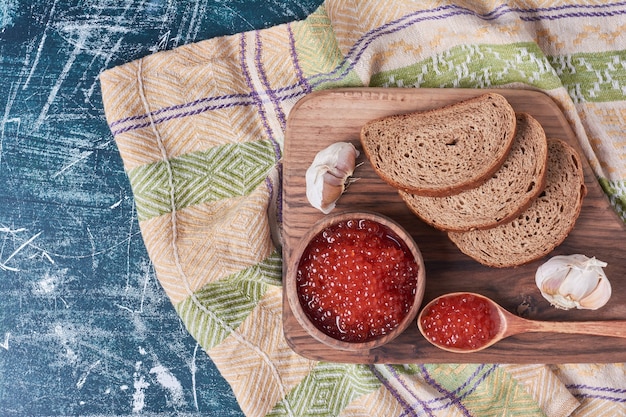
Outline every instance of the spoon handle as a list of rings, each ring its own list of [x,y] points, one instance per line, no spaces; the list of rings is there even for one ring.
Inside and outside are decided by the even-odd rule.
[[[525,332],[551,332],[556,333],[579,334],[593,335],[626,338],[626,320],[606,321],[567,322],[532,321],[531,320],[520,319],[512,322],[506,332],[510,335]]]

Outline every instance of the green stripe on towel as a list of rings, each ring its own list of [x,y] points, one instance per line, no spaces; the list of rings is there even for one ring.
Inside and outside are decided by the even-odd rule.
[[[511,416],[541,416],[545,415],[535,400],[529,393],[527,389],[515,379],[504,369],[496,365],[480,365],[431,364],[423,366],[425,373],[434,380],[442,393],[449,395],[451,400],[456,399],[459,406],[466,410],[466,414],[485,417],[506,415]]]
[[[626,180],[612,181],[605,178],[600,178],[599,182],[605,192],[609,195],[609,199],[618,214],[625,223],[626,221]]]
[[[170,169],[175,195],[175,210],[206,202],[247,195],[253,191],[266,177],[270,169],[274,166],[276,157],[271,142],[264,140],[218,146],[207,151],[190,153],[169,160],[169,165],[164,160],[132,169],[128,173],[136,202],[139,222],[171,212],[170,182]]]
[[[626,100],[626,73],[624,69],[626,62],[626,50],[620,51],[585,53],[580,53],[562,56],[556,56],[548,58],[574,102],[601,102]]]
[[[370,86],[400,87],[443,88],[485,88],[517,82],[523,83],[547,90],[561,87],[562,85],[554,70],[537,44],[533,43],[515,43],[500,45],[465,45],[452,48],[435,56],[399,69],[381,72],[372,76]]]
[[[277,252],[273,252],[270,256],[261,262],[224,279],[207,285],[182,302],[174,306],[190,333],[204,349],[208,350],[222,342],[228,335],[244,321],[262,298],[269,286],[279,286],[281,282],[282,266],[281,257]]]
[[[435,56],[406,67],[378,73],[372,76],[369,86],[439,88],[483,88],[514,83],[523,83],[545,90],[549,90],[564,86],[575,102],[598,102],[626,100],[626,91],[623,87],[626,83],[623,66],[626,61],[626,51],[615,51],[596,53],[582,53],[559,56],[546,56],[536,43],[516,43],[500,45],[466,45],[453,48]]]
[[[266,417],[293,416],[336,416],[353,401],[363,395],[368,394],[378,389],[382,385],[367,365],[359,365],[321,362],[288,394],[284,400],[280,401]]]

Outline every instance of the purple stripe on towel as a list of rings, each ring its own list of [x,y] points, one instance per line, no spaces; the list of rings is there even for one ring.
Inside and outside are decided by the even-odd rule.
[[[592,8],[623,6],[626,2],[623,2],[611,5],[604,5],[582,6],[573,5],[540,9],[531,9],[511,8],[506,5],[502,5],[487,13],[480,14],[466,8],[454,5],[442,6],[431,10],[421,11],[406,15],[399,19],[381,26],[369,32],[355,43],[350,49],[343,61],[334,71],[324,74],[318,74],[310,78],[311,83],[315,87],[327,82],[336,82],[345,77],[356,65],[367,48],[375,41],[382,36],[396,33],[418,23],[426,21],[442,20],[459,16],[473,16],[483,20],[491,21],[511,13],[523,14],[553,11],[562,11],[574,8]],[[565,13],[557,15],[526,16],[519,16],[520,20],[529,22],[543,20],[554,20],[575,17],[604,17],[617,16],[626,14],[626,10],[610,12],[579,12]],[[422,16],[427,13],[445,12],[449,10],[453,11],[444,14],[432,16]]]
[[[520,20],[532,22],[536,21],[566,19],[576,17],[606,17],[626,15],[626,9],[609,11],[601,9],[624,7],[626,2],[619,2],[611,4],[585,5],[569,5],[532,9],[510,8],[506,5],[502,5],[487,13],[479,14],[468,9],[450,5],[440,7],[430,10],[416,12],[379,27],[367,33],[354,44],[340,65],[334,71],[314,75],[307,80],[300,67],[295,50],[295,42],[292,30],[288,27],[290,39],[293,44],[291,53],[298,78],[298,84],[284,87],[274,90],[267,88],[265,93],[269,94],[271,101],[274,103],[295,98],[303,95],[302,85],[306,93],[326,82],[339,81],[351,71],[362,57],[365,51],[371,44],[382,36],[403,30],[417,23],[430,20],[442,20],[461,15],[474,16],[484,20],[494,20],[511,13],[518,13]],[[191,102],[163,108],[147,114],[127,117],[113,122],[109,125],[114,135],[149,126],[148,118],[171,112],[172,114],[155,119],[153,123],[160,123],[177,118],[181,118],[209,111],[232,107],[253,105],[262,106],[264,102],[257,92],[252,89],[251,94],[235,94],[204,98]],[[196,109],[182,112],[177,111],[217,101],[222,101],[226,103],[202,106]],[[122,123],[138,122],[116,130],[112,129]],[[246,80],[251,87],[251,79],[246,72]],[[245,47],[245,40],[242,33],[241,45]],[[431,14],[445,12],[439,16]],[[262,120],[266,116],[261,112]],[[269,128],[264,119],[265,127]],[[244,56],[242,51],[242,61]]]
[[[418,415],[410,404],[407,403],[403,397],[388,381],[376,368],[374,365],[370,365],[370,369],[373,373],[404,409],[406,411],[401,415],[409,415],[417,417]]]
[[[278,177],[277,184],[274,184],[270,178],[271,177],[266,177],[265,181],[268,188],[269,193],[270,197],[269,196],[270,203],[273,199],[275,195],[276,201],[277,211],[276,216],[277,216],[276,220],[279,226],[282,225],[282,207],[283,203],[282,194],[282,185],[283,167],[281,162],[277,163]],[[274,221],[271,218],[270,221]]]
[[[532,14],[568,10],[574,8],[591,9],[591,10],[610,7],[617,7],[626,5],[626,1],[618,3],[603,5],[569,5],[553,7],[528,9],[516,8],[511,8],[505,4],[498,6],[493,10],[483,14],[477,13],[467,8],[455,5],[446,5],[427,10],[421,10],[405,15],[398,19],[383,25],[367,33],[356,42],[350,49],[346,55],[346,60],[350,59],[356,61],[352,56],[359,57],[362,55],[362,50],[382,35],[394,33],[416,23],[428,20],[440,20],[446,18],[462,15],[469,15],[474,16],[483,20],[494,20],[510,13],[527,14]],[[422,15],[449,11],[450,9],[454,12],[438,16],[432,16],[422,17]],[[601,15],[608,16],[625,14],[626,10],[617,12],[608,12]],[[559,16],[550,17],[551,20],[559,18],[565,18],[572,17],[573,14],[567,13]],[[538,19],[532,18],[525,18],[519,17],[523,20],[533,21]],[[323,76],[323,73],[310,78],[312,79]],[[397,25],[401,25],[392,29],[388,29]]]
[[[290,22],[287,26],[288,33],[290,45],[290,52],[294,68],[299,84],[303,86],[305,93],[310,93],[312,90],[311,86],[306,78],[303,73],[298,57],[295,42],[295,38],[292,27]]]
[[[444,410],[450,407],[454,407],[458,409],[466,416],[471,417],[471,412],[461,403],[464,399],[475,391],[498,366],[493,364],[490,368],[486,369],[486,365],[479,365],[471,376],[453,391],[447,390],[432,378],[424,366],[420,365],[420,370],[426,382],[443,395],[426,401],[420,399],[418,395],[397,372],[391,365],[385,365],[393,379],[388,379],[383,375],[372,365],[370,368],[374,374],[398,401],[405,410],[399,417],[422,415],[433,416],[435,411]],[[396,388],[398,384],[408,392],[415,401],[411,403]]]
[[[626,10],[620,10],[622,11],[608,12],[578,12],[566,13],[554,16],[550,15],[540,15],[528,17],[522,17],[521,20],[530,22],[546,20],[556,20],[568,18],[591,17],[610,17],[624,15],[626,14]]]
[[[286,126],[286,118],[281,106],[281,102],[277,98],[275,93],[271,88],[262,60],[262,56],[263,48],[261,40],[261,35],[260,31],[256,31],[255,34],[256,47],[255,58],[255,64],[262,84],[265,92],[270,99],[271,103],[272,103],[282,130],[284,131]]]
[[[461,399],[455,396],[454,393],[447,390],[433,379],[423,365],[420,366],[423,375],[426,382],[433,387],[438,391],[443,394],[444,398],[450,401],[450,403],[454,405],[462,412],[464,416],[471,417],[469,410],[461,403]]]
[[[258,93],[255,89],[247,66],[245,57],[246,49],[245,33],[241,33],[240,50],[241,48],[240,56],[242,73],[244,76],[247,85],[250,90],[250,95],[254,98],[256,106],[258,107],[258,112],[267,135],[269,139],[273,144],[275,153],[276,160],[280,160],[280,148],[274,136],[267,117],[264,107],[263,102],[260,98]]]
[[[580,384],[570,384],[566,386],[569,389],[580,389],[596,391],[608,392],[615,393],[626,394],[626,389],[609,387],[598,387]]]
[[[485,369],[486,365],[480,365],[471,376],[468,380],[466,380],[463,384],[453,391],[449,391],[432,378],[424,365],[420,365],[420,369],[424,378],[427,383],[444,395],[439,401],[444,399],[449,401],[450,404],[456,406],[465,416],[472,417],[470,411],[463,405],[461,401],[470,394],[475,391],[478,386],[495,370],[496,366],[493,366],[478,378],[479,374]],[[471,388],[459,396],[460,392],[471,384]]]
[[[626,398],[613,397],[605,395],[589,394],[584,394],[580,393],[578,394],[574,394],[574,397],[578,398],[582,398],[599,399],[613,402],[618,403],[626,403]]]
[[[477,378],[486,367],[487,366],[483,364],[477,368],[468,380],[463,384],[456,389],[453,393],[461,399],[465,398],[466,396],[470,394],[495,370],[496,366],[492,366],[483,374],[478,378]],[[459,396],[458,394],[467,387],[471,385],[469,384],[473,384],[470,389],[466,391],[463,395]]]
[[[321,78],[331,76],[339,71],[342,71],[333,78],[327,78],[312,84],[316,87],[325,82],[331,82],[340,80],[349,73],[360,59],[365,51],[374,41],[383,36],[396,33],[423,21],[436,20],[441,20],[462,15],[473,15],[484,20],[494,20],[498,18],[506,12],[504,8],[509,8],[503,4],[487,14],[482,15],[465,8],[454,5],[446,5],[434,9],[417,11],[406,15],[401,18],[381,26],[367,33],[361,38],[351,47],[343,61],[334,71],[326,74],[319,74],[311,77],[311,81]],[[441,12],[453,9],[451,13],[433,16],[422,16],[428,14]]]
[[[581,5],[575,4],[542,8],[535,8],[523,9],[519,8],[513,9],[520,12],[533,13],[547,12],[560,11],[572,9],[588,9],[592,10],[613,7],[618,7],[626,5],[626,1],[612,3],[602,4]]]
[[[254,100],[248,98],[247,100],[243,100],[215,105],[201,107],[194,110],[173,114],[159,118],[155,118],[152,122],[158,124],[171,120],[195,115],[209,111],[218,110],[238,106],[247,106],[255,104]],[[116,129],[112,129],[113,136],[133,130],[144,128],[150,126],[151,122],[147,121],[139,124],[136,124],[122,128]]]
[[[386,365],[387,368],[395,379],[396,379],[406,391],[411,393],[411,395],[415,401],[415,404],[422,408],[427,416],[434,416],[433,411],[429,406],[428,403],[420,399],[416,393],[412,390],[400,376],[392,365]],[[416,406],[411,405],[411,412]],[[405,411],[401,416],[407,415]]]
[[[565,387],[569,390],[584,391],[586,392],[576,392],[572,394],[577,398],[590,398],[607,400],[618,403],[622,403],[626,402],[626,397],[619,397],[618,395],[612,396],[608,394],[626,394],[626,389],[609,387],[601,387],[579,384],[570,384]]]
[[[277,215],[279,224],[282,223],[282,177],[283,173],[281,159],[281,152],[280,145],[273,135],[268,118],[263,107],[263,102],[254,88],[246,66],[246,82],[252,93],[257,99],[257,104],[259,108],[259,113],[262,117],[265,128],[274,148],[275,160],[277,164],[278,176],[278,190],[275,190],[270,181],[266,181],[270,187],[270,193],[276,193],[277,201]],[[284,132],[286,125],[286,117],[281,107],[281,102],[271,88],[262,61],[262,50],[261,35],[260,31],[255,31],[255,65],[264,88],[265,92],[269,97],[281,126]],[[245,65],[245,53],[242,49],[242,69]]]
[[[218,97],[209,97],[198,99],[194,101],[177,105],[165,107],[161,109],[153,111],[147,114],[132,116],[127,117],[111,123],[108,127],[112,128],[120,124],[132,121],[143,120],[147,119],[151,116],[153,117],[169,111],[174,111],[187,108],[214,101],[250,98],[248,94],[231,94]]]

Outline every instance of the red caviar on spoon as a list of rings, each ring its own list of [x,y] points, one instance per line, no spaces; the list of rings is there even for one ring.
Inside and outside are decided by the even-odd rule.
[[[528,320],[515,315],[506,310],[489,298],[475,293],[451,293],[439,297],[433,300],[425,306],[418,316],[417,323],[420,331],[430,343],[444,350],[459,353],[467,353],[476,352],[486,348],[507,337],[529,332],[546,332],[576,334],[583,334],[626,338],[626,320],[601,321],[559,322]]]

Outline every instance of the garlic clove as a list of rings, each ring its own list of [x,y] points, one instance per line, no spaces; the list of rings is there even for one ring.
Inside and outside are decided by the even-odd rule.
[[[557,293],[547,298],[551,305],[559,309],[569,310],[576,308],[580,308],[580,304],[579,302],[568,297],[563,296]]]
[[[579,304],[581,304],[579,308],[595,310],[605,305],[609,300],[612,294],[612,290],[610,282],[606,279],[601,279],[596,287],[593,292],[584,298],[580,300]]]
[[[540,280],[542,282],[537,282],[538,287],[540,288],[542,293],[546,293],[552,295],[557,294],[561,285],[569,273],[568,269],[549,269],[547,270],[542,270],[541,272],[546,275],[544,276],[538,273],[535,277],[541,277]]]
[[[306,172],[306,195],[311,205],[326,214],[330,213],[335,207],[337,201],[346,189],[348,178],[353,174],[359,154],[358,150],[351,143],[343,142],[337,142],[322,150],[316,155],[311,165]]]
[[[562,283],[558,290],[559,293],[565,297],[575,300],[580,300],[592,293],[597,286],[599,280],[595,271],[591,270],[587,270],[577,267],[573,267],[568,274],[566,278]]]
[[[607,264],[594,258],[589,258],[580,254],[555,256],[539,267],[536,273],[535,281],[543,296],[555,307],[565,309],[596,309],[606,305],[611,295],[611,287],[603,269]]]

